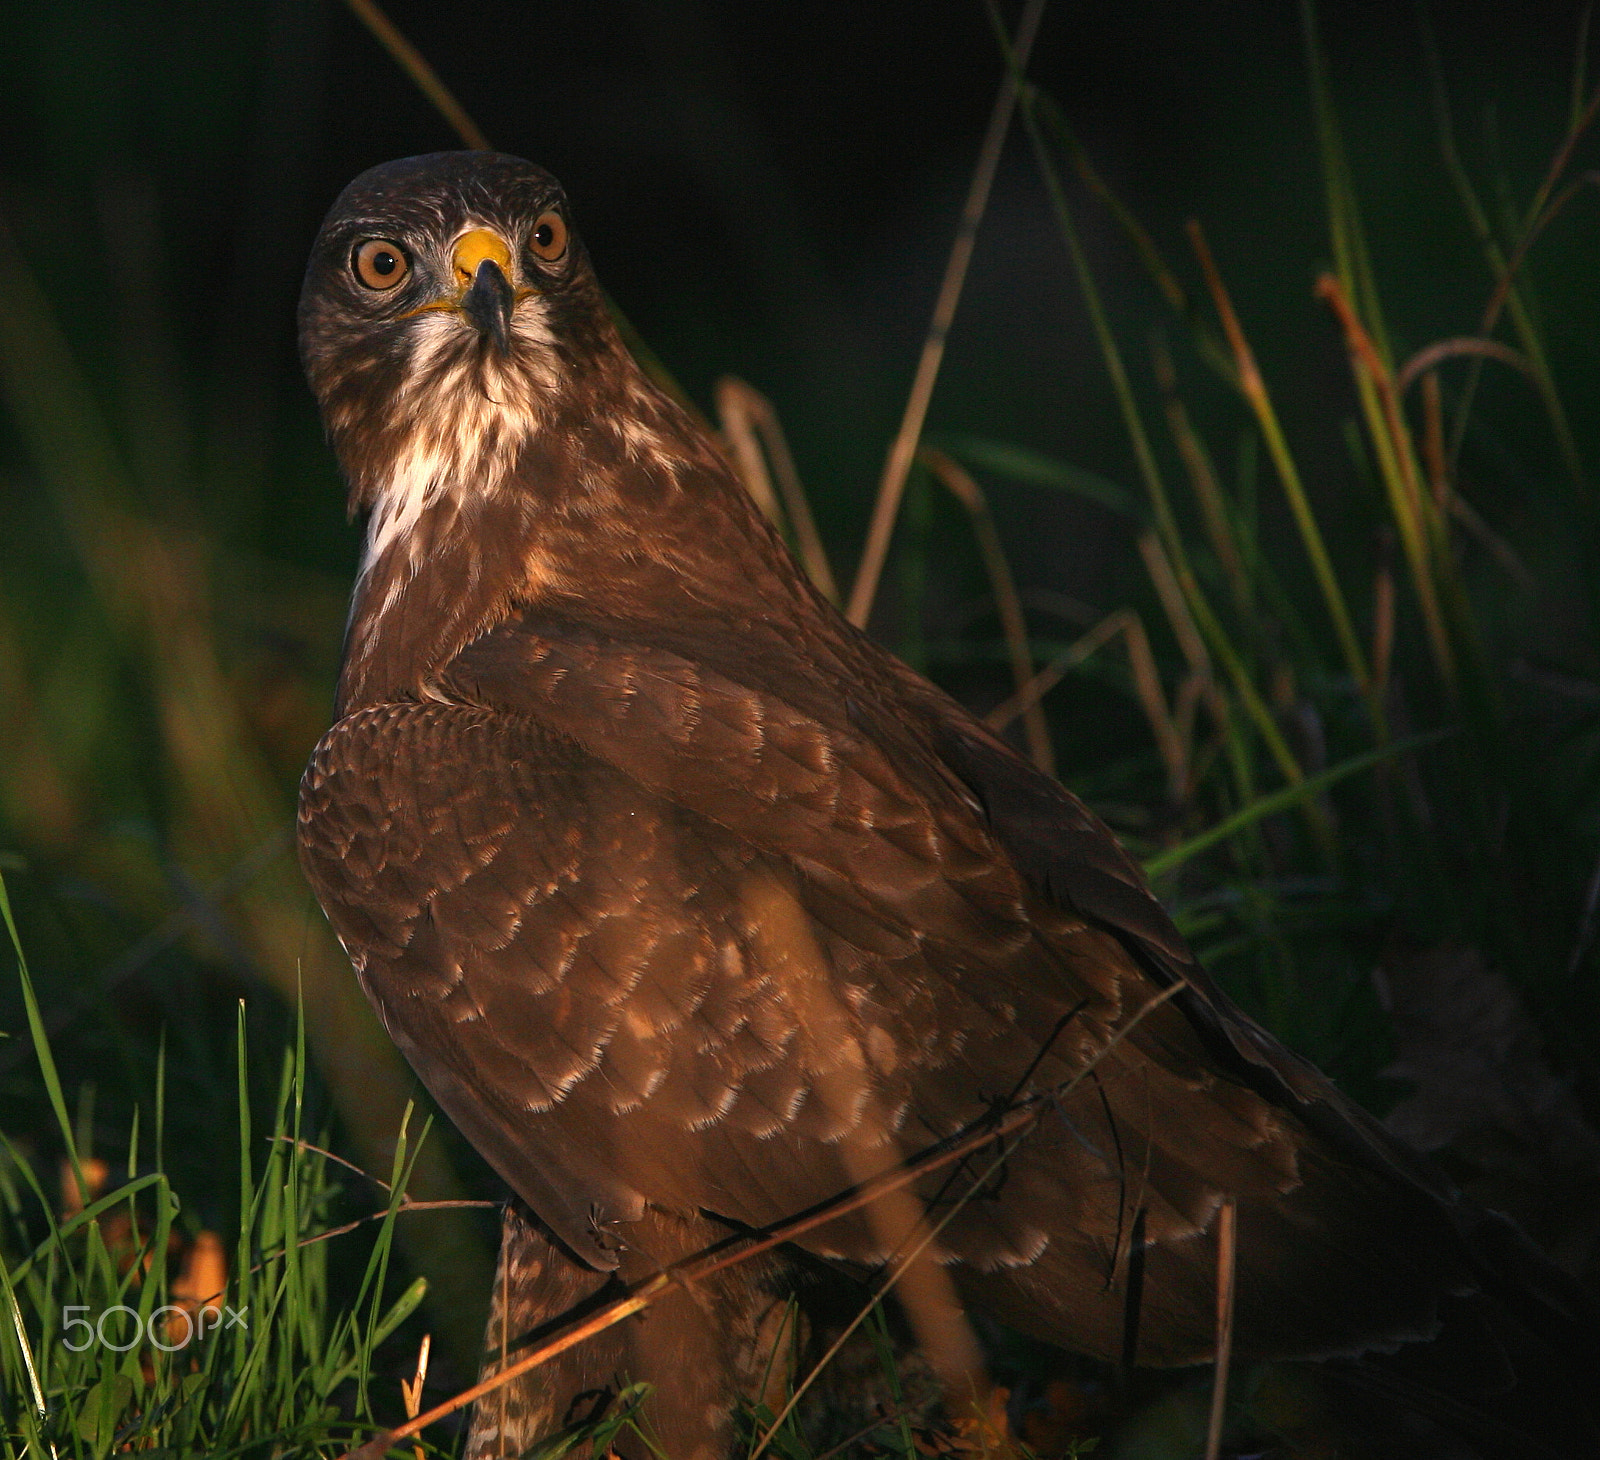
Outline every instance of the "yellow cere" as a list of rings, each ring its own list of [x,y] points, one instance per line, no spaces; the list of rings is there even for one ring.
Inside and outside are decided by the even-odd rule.
[[[508,246],[498,234],[485,229],[475,229],[465,234],[457,241],[453,253],[453,260],[457,279],[463,289],[470,286],[483,260],[492,260],[509,279],[511,272],[511,255]]]

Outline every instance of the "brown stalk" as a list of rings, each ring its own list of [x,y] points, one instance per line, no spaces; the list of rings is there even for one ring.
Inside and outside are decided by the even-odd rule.
[[[1449,509],[1449,478],[1441,396],[1437,373],[1429,370],[1422,378],[1423,433],[1422,450],[1435,508],[1442,513]]]
[[[1457,358],[1484,358],[1496,360],[1522,373],[1537,385],[1537,374],[1525,355],[1500,341],[1473,336],[1457,336],[1438,341],[1416,352],[1395,375],[1395,391],[1403,397],[1415,381],[1432,371],[1445,360]]]
[[[1173,311],[1186,319],[1191,312],[1187,294],[1174,272],[1166,263],[1152,237],[1130,208],[1110,188],[1086,151],[1063,122],[1059,131],[1070,161],[1080,180],[1111,214],[1129,238],[1151,277]]]
[[[860,565],[849,598],[847,617],[858,627],[864,627],[876,595],[907,478],[921,433],[947,340],[1003,146],[1017,102],[1020,84],[1044,9],[1044,0],[1029,0],[1016,32],[1014,52],[995,102],[925,339],[901,425],[888,453]]]
[[[1421,495],[1410,453],[1402,449],[1410,440],[1399,410],[1399,398],[1395,382],[1372,340],[1346,296],[1338,280],[1331,273],[1323,273],[1316,281],[1313,295],[1327,303],[1339,321],[1352,362],[1371,383],[1376,391],[1389,439],[1394,446],[1402,480],[1413,502],[1420,505]]]
[[[1218,694],[1214,681],[1193,670],[1188,670],[1178,685],[1173,708],[1173,723],[1181,744],[1192,746],[1198,709],[1203,698],[1210,704]]]
[[[1491,528],[1461,493],[1452,493],[1449,502],[1449,509],[1455,520],[1487,550],[1524,592],[1533,592],[1538,586],[1536,576],[1508,542]]]
[[[1209,458],[1190,421],[1186,407],[1177,392],[1176,374],[1170,354],[1159,340],[1153,347],[1155,374],[1163,395],[1169,429],[1201,508],[1208,538],[1232,590],[1236,608],[1242,616],[1249,614],[1251,597],[1248,577],[1240,557],[1222,492]]]
[[[1211,659],[1170,560],[1156,532],[1146,531],[1138,539],[1138,548],[1176,640],[1189,668],[1189,677],[1197,681],[1201,692],[1211,702],[1222,693],[1216,688]],[[1175,799],[1182,802],[1193,786],[1192,710],[1174,721],[1176,759],[1168,759],[1169,770],[1174,777],[1172,791]]]
[[[1387,696],[1387,686],[1392,663],[1395,629],[1395,591],[1393,573],[1386,563],[1379,566],[1374,578],[1374,619],[1372,649],[1372,665],[1374,692],[1381,698]]]
[[[769,399],[746,382],[730,375],[721,377],[713,388],[716,410],[743,481],[764,512],[781,527],[785,518],[793,533],[798,556],[815,586],[833,603],[839,602],[838,588],[776,410]]]
[[[1124,635],[1135,691],[1150,724],[1171,784],[1181,786],[1187,773],[1187,753],[1170,712],[1142,621],[1131,610],[1121,609],[1111,613],[1038,672],[1019,690],[984,717],[984,723],[994,730],[1002,730],[1056,686],[1071,668],[1085,660],[1119,634]]]
[[[342,1166],[388,1192],[392,1192],[392,1185],[353,1162],[313,1143],[284,1134],[274,1134],[265,1138],[269,1143],[276,1142],[293,1145],[297,1151],[311,1153]],[[402,1191],[399,1202],[393,1208],[394,1213],[487,1208],[498,1206],[498,1201],[476,1199],[414,1200]],[[302,1239],[294,1245],[300,1249],[349,1233],[370,1222],[382,1220],[389,1215],[391,1208],[387,1208]],[[278,1248],[266,1253],[250,1269],[252,1273],[261,1271],[265,1265],[283,1254],[285,1248]]]
[[[1509,544],[1494,532],[1464,497],[1450,490],[1447,446],[1445,440],[1442,405],[1436,374],[1431,369],[1422,376],[1424,421],[1423,451],[1436,509],[1454,518],[1489,552],[1524,591],[1531,591],[1537,585],[1534,576]],[[1423,350],[1407,365],[1408,370],[1432,352]],[[1404,387],[1397,378],[1397,388],[1403,394]],[[1506,354],[1515,354],[1503,347],[1496,347]]]
[[[1218,1213],[1218,1261],[1216,1291],[1216,1345],[1212,1399],[1205,1456],[1207,1460],[1219,1460],[1228,1383],[1228,1372],[1233,1337],[1236,1260],[1236,1203],[1231,1197],[1224,1200]]]
[[[1007,646],[1017,692],[1022,694],[1034,675],[1024,613],[1016,585],[981,487],[966,470],[943,452],[924,447],[917,457],[966,509],[986,571]],[[1047,775],[1056,775],[1056,765],[1047,723],[1038,699],[1034,697],[1021,711],[1029,752],[1035,766]]]
[[[993,730],[1003,731],[1030,705],[1037,702],[1060,682],[1068,670],[1085,660],[1116,635],[1124,630],[1127,619],[1132,617],[1131,610],[1121,609],[1108,615],[1043,668],[1036,672],[1024,687],[997,706],[984,717],[984,723]]]
[[[433,1409],[346,1452],[340,1460],[381,1460],[386,1450],[433,1423],[649,1306],[666,1292],[697,1283],[901,1189],[927,1174],[1034,1125],[1134,1031],[1144,1019],[1188,986],[1176,982],[1147,1000],[1111,1037],[1085,1068],[1057,1088],[1016,1101],[1004,1117],[984,1120],[979,1128],[951,1144],[940,1146],[869,1181],[852,1186],[800,1214],[757,1235],[738,1232],[635,1283],[625,1297],[610,1303],[518,1359]]]
[[[714,388],[714,400],[721,434],[747,491],[770,522],[781,530],[786,524],[758,436],[754,418],[755,407],[745,394],[744,383],[729,375],[718,380]]]
[[[1211,675],[1211,660],[1170,561],[1156,533],[1148,530],[1140,535],[1137,546],[1184,658],[1194,672]]]
[[[1481,324],[1481,333],[1488,335],[1494,329],[1522,264],[1536,239],[1569,199],[1574,189],[1569,189],[1546,206],[1546,201],[1569,163],[1577,145],[1600,111],[1600,89],[1598,87],[1563,139],[1554,156],[1545,178],[1536,192],[1522,236],[1506,263],[1485,309]]]
[[[1269,393],[1224,282],[1197,220],[1191,220],[1186,228],[1236,362],[1239,388],[1255,417],[1295,521],[1352,679],[1368,698],[1375,724],[1382,734],[1382,707],[1370,699],[1370,674],[1352,624],[1341,587]]]
[[[1176,573],[1157,533],[1142,534],[1138,546],[1155,590],[1189,669],[1179,686],[1176,705],[1171,718],[1174,749],[1180,754],[1177,761],[1168,760],[1169,772],[1174,765],[1181,767],[1181,781],[1174,781],[1174,795],[1179,802],[1186,800],[1195,783],[1194,724],[1199,703],[1205,703],[1220,733],[1228,732],[1229,714],[1225,693],[1215,677],[1212,660]],[[1154,677],[1154,663],[1145,638],[1140,647]],[[1141,686],[1141,697],[1145,702],[1148,719],[1153,704]],[[1130,639],[1130,654],[1137,652]]]
[[[492,150],[489,141],[470,116],[440,79],[427,60],[398,29],[374,0],[346,0],[349,7],[444,118],[467,148],[474,150]]]
[[[500,1205],[495,1201],[483,1199],[414,1200],[405,1197],[394,1210],[395,1214],[448,1210],[484,1209]],[[367,1224],[385,1219],[391,1213],[386,1209],[300,1239],[295,1245],[298,1250],[350,1233]],[[282,1255],[285,1249],[279,1248],[264,1254],[261,1261],[251,1267],[252,1273],[261,1271],[266,1263]]]
[[[1410,438],[1402,418],[1394,382],[1337,281],[1331,274],[1323,273],[1315,284],[1315,296],[1327,302],[1340,322],[1354,370],[1371,382],[1390,444],[1399,493],[1393,504],[1411,565],[1413,581],[1441,675],[1452,690],[1455,683],[1455,656],[1446,630],[1432,574],[1437,556],[1437,531],[1431,507],[1418,482]]]

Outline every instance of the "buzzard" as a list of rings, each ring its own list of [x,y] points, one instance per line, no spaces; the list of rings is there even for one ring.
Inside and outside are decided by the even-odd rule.
[[[476,1415],[472,1453],[510,1455],[562,1423],[580,1398],[633,1378],[656,1386],[649,1415],[666,1454],[692,1460],[726,1451],[735,1399],[755,1386],[764,1318],[800,1262],[867,1270],[892,1258],[906,1211],[930,1220],[923,1298],[976,1310],[1075,1350],[1150,1365],[1197,1364],[1213,1355],[1218,1212],[1237,1210],[1236,1355],[1381,1362],[1467,1334],[1473,1386],[1492,1391],[1523,1351],[1546,1380],[1596,1350],[1583,1300],[1500,1219],[1465,1205],[1419,1158],[1233,1006],[1208,978],[1105,825],[954,702],[852,627],[807,581],[700,424],[647,380],[618,339],[557,181],[510,155],[466,151],[411,158],[370,169],[341,193],[314,244],[299,310],[302,360],[367,536],[348,623],[334,724],[314,750],[299,797],[302,866],[385,1026],[438,1102],[525,1204],[508,1227],[496,1322],[513,1337],[735,1230],[763,1229],[989,1121],[1005,1104],[1048,1096],[1050,1109],[992,1178],[953,1195],[950,1169],[922,1174],[896,1209],[859,1209],[807,1233],[788,1254],[733,1269],[576,1349]],[[1565,1397],[1538,1438],[1483,1414],[1499,1454],[1578,1454],[1596,1431]]]

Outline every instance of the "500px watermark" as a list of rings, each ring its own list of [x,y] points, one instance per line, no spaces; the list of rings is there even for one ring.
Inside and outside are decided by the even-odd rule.
[[[236,1309],[225,1305],[208,1304],[193,1312],[187,1307],[170,1303],[157,1308],[145,1318],[134,1308],[119,1304],[105,1308],[93,1322],[87,1315],[90,1311],[89,1305],[70,1305],[62,1308],[62,1344],[72,1352],[82,1352],[95,1342],[116,1352],[126,1352],[144,1341],[165,1352],[173,1352],[212,1332],[234,1327],[248,1329],[247,1308]],[[71,1331],[79,1340],[68,1337]],[[81,1336],[74,1334],[81,1327]]]

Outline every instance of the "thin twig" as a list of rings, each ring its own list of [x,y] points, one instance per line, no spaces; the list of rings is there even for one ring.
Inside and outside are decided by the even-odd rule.
[[[1370,673],[1354,629],[1339,581],[1259,367],[1198,221],[1190,220],[1187,231],[1236,362],[1240,390],[1254,414],[1290,507],[1353,681],[1370,700]],[[1383,709],[1374,702],[1371,707],[1375,723],[1381,726]]]
[[[1002,731],[1058,684],[1069,670],[1089,657],[1124,628],[1132,612],[1123,608],[1107,616],[1031,677],[1028,683],[984,716],[984,722],[991,730]]]
[[[374,0],[346,0],[349,7],[444,118],[467,148],[474,150],[493,150],[485,135],[441,80],[426,59],[398,29]]]
[[[1236,1202],[1230,1197],[1224,1200],[1218,1213],[1217,1233],[1218,1251],[1216,1294],[1216,1343],[1211,1410],[1205,1454],[1207,1460],[1219,1460],[1228,1385],[1228,1373],[1233,1338],[1236,1261]]]
[[[965,1203],[965,1198],[955,1203],[937,1222],[929,1224],[914,1246],[893,1262],[892,1269],[877,1289],[821,1356],[803,1381],[796,1386],[770,1426],[750,1452],[748,1460],[758,1460],[808,1390],[857,1329],[909,1271],[917,1260],[962,1209]],[[1016,1140],[1007,1145],[974,1182],[969,1192],[981,1190],[999,1173],[1021,1142],[1022,1133]],[[914,1227],[901,1244],[916,1232]]]
[[[1442,566],[1437,516],[1419,481],[1409,433],[1402,417],[1394,382],[1377,349],[1334,276],[1325,272],[1316,282],[1314,295],[1328,304],[1341,325],[1354,373],[1367,379],[1376,393],[1380,422],[1372,424],[1373,445],[1381,451],[1385,434],[1394,461],[1395,477],[1388,482],[1391,505],[1405,547],[1428,638],[1442,679],[1453,696],[1457,682],[1454,652],[1439,599],[1436,576]]]
[[[327,1149],[286,1133],[273,1133],[262,1138],[268,1143],[282,1143],[292,1145],[298,1153],[314,1154],[343,1167],[388,1192],[392,1191],[392,1184],[369,1172],[355,1163]]]
[[[748,383],[731,375],[720,378],[714,388],[715,408],[746,486],[766,514],[781,526],[780,513],[792,531],[797,555],[814,585],[832,602],[837,603],[840,594],[780,421],[771,400]]]
[[[1422,452],[1435,507],[1442,513],[1449,513],[1450,475],[1444,436],[1442,397],[1437,372],[1429,371],[1422,378],[1422,397],[1423,417]]]
[[[862,558],[850,595],[847,616],[857,627],[864,627],[877,591],[904,488],[921,433],[948,336],[1004,142],[1016,105],[1021,81],[1044,9],[1044,0],[1029,0],[1016,34],[1012,62],[1008,66],[993,109],[925,339],[902,422],[887,457]]]
[[[1457,336],[1438,341],[1416,352],[1396,373],[1394,389],[1402,397],[1414,382],[1447,359],[1466,357],[1497,360],[1524,374],[1537,385],[1537,374],[1525,355],[1500,341],[1476,336]]]
[[[1597,88],[1562,140],[1534,197],[1523,225],[1522,233],[1503,269],[1485,309],[1481,324],[1482,334],[1492,333],[1526,256],[1539,235],[1572,194],[1570,189],[1547,207],[1552,191],[1568,164],[1577,145],[1600,111],[1600,88]]]
[[[1393,573],[1388,563],[1379,564],[1374,580],[1373,628],[1371,657],[1375,692],[1382,698],[1386,698],[1394,648],[1396,603]]]
[[[1120,608],[1107,616],[1037,672],[1025,684],[983,718],[986,726],[1000,732],[1020,715],[1028,712],[1077,665],[1090,657],[1119,634],[1123,636],[1135,690],[1166,769],[1175,798],[1183,800],[1188,780],[1189,756],[1186,739],[1170,711],[1143,623],[1134,611]]]
[[[1008,651],[1017,693],[1025,691],[1034,673],[1022,602],[980,484],[964,468],[943,452],[924,447],[918,458],[960,503],[967,512],[989,581]],[[1030,756],[1035,766],[1049,776],[1056,775],[1056,764],[1048,726],[1037,697],[1024,706],[1022,715]]]
[[[417,1201],[403,1199],[394,1209],[395,1214],[442,1210],[475,1209],[493,1208],[501,1204],[495,1201],[475,1199],[449,1199],[430,1201]],[[295,1243],[296,1251],[349,1233],[370,1222],[382,1220],[390,1215],[390,1210],[386,1209],[303,1238]],[[260,1272],[267,1263],[283,1256],[286,1249],[281,1247],[263,1254],[262,1259],[250,1268],[251,1273]]]
[[[1176,370],[1164,342],[1157,340],[1152,349],[1155,374],[1164,399],[1169,429],[1203,514],[1207,535],[1232,590],[1236,611],[1245,619],[1251,614],[1252,588],[1238,547],[1236,531],[1212,463],[1191,423],[1186,408],[1178,392]]]

